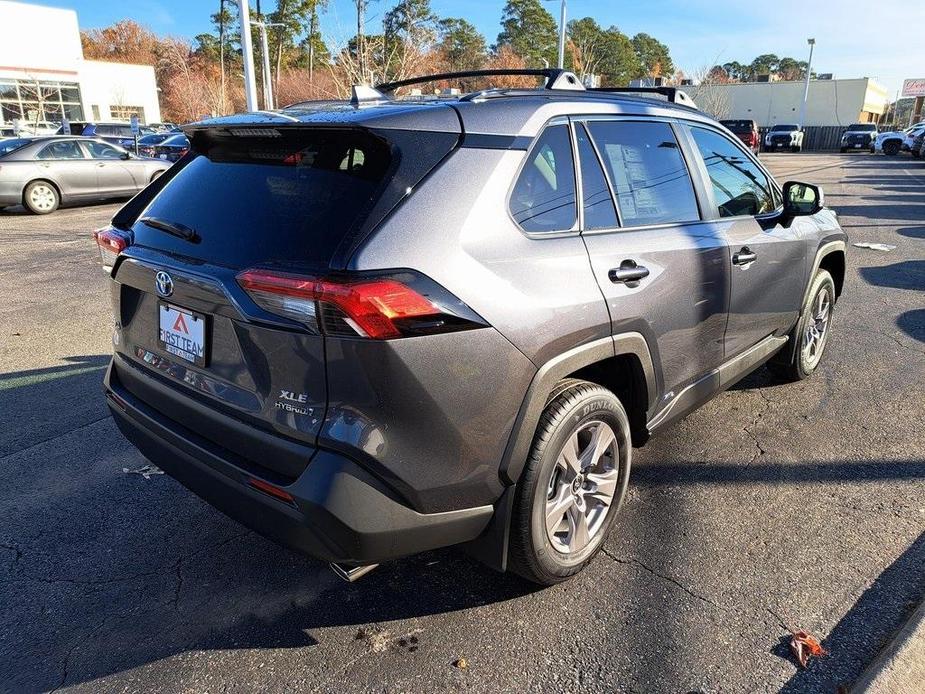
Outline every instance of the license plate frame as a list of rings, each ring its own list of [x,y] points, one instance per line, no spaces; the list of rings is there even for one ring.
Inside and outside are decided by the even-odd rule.
[[[157,301],[157,342],[160,349],[166,353],[183,361],[204,368],[208,363],[210,336],[209,324],[207,315],[164,301]],[[184,338],[182,330],[185,326],[188,337]],[[169,344],[165,337],[170,339]],[[187,340],[188,344],[182,341]]]

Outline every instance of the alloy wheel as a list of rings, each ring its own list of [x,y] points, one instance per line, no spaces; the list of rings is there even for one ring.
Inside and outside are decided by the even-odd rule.
[[[618,443],[614,430],[603,421],[593,420],[584,424],[570,435],[559,454],[548,484],[545,511],[547,537],[554,548],[563,554],[573,554],[586,548],[603,528],[613,503],[620,479],[618,464]]]
[[[831,314],[832,305],[831,298],[827,286],[822,286],[813,301],[810,315],[807,322],[803,337],[802,348],[802,355],[806,369],[815,368],[821,358],[826,341]]]

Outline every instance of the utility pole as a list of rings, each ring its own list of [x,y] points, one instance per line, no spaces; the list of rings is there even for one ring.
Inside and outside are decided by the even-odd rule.
[[[813,51],[815,42],[814,38],[807,39],[810,50],[806,71],[804,91],[800,119],[800,127],[801,131],[804,129],[806,116],[807,104],[811,72]]]
[[[366,4],[367,0],[355,0],[357,11],[357,53],[360,82],[364,84],[368,82],[367,76],[365,30],[365,20]]]
[[[224,33],[225,23],[224,6],[225,0],[220,0],[219,15],[219,40],[220,44],[219,48],[220,66],[220,113],[216,115],[225,115],[226,93],[226,81],[224,55],[225,38]]]
[[[558,53],[558,68],[563,70],[564,66],[566,32],[566,0],[561,0]]]
[[[267,23],[260,21],[252,21],[251,24],[259,28],[261,36],[261,40],[263,64],[263,78],[264,110],[272,110],[274,107],[274,102],[269,56],[268,41],[266,28],[269,26],[276,27],[285,26],[281,23]]]
[[[248,111],[258,111],[256,85],[251,34],[251,24],[249,18],[249,9],[248,0],[238,0],[240,17],[242,51],[246,105]]]

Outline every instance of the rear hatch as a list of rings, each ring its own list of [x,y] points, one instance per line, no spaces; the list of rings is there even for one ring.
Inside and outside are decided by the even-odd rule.
[[[108,233],[128,245],[112,261],[116,338],[115,376],[124,389],[179,424],[227,450],[230,457],[260,466],[289,480],[297,476],[308,462],[326,408],[325,341],[334,339],[315,318],[314,298],[303,302],[296,291],[284,295],[250,290],[246,279],[329,277],[360,242],[457,143],[459,132],[423,132],[342,124],[284,124],[245,126],[236,124],[190,129],[191,153],[117,214]]]

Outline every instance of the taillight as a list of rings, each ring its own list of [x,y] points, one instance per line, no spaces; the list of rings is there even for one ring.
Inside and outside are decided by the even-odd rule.
[[[132,239],[129,232],[122,232],[112,228],[108,227],[94,232],[94,238],[98,246],[103,269],[106,274],[110,274],[117,259],[119,254],[132,244]]]
[[[237,278],[239,284],[260,307],[267,311],[299,322],[318,334],[377,339],[381,340],[483,327],[485,322],[458,299],[432,281],[408,270],[389,275],[358,277],[324,278],[257,269],[240,272]]]

